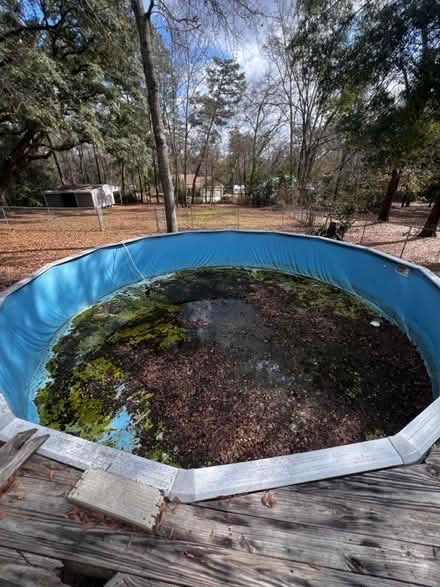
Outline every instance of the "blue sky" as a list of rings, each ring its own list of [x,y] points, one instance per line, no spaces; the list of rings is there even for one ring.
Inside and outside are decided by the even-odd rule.
[[[262,77],[269,67],[267,59],[264,54],[263,46],[266,27],[271,22],[271,18],[265,19],[265,26],[261,26],[253,28],[248,28],[244,30],[232,48],[226,40],[222,40],[221,36],[218,37],[218,42],[214,43],[208,50],[211,57],[217,56],[222,57],[227,57],[236,59],[245,73],[248,82],[256,81]],[[160,33],[165,40],[167,45],[170,41],[170,36],[165,27],[156,20],[156,25]],[[259,0],[269,14],[274,5],[272,0]],[[144,0],[146,7],[149,3],[148,0]]]

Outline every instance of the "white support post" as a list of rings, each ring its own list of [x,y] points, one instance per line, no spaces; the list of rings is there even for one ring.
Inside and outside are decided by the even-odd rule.
[[[104,232],[104,223],[103,212],[101,207],[97,207],[95,208],[97,215],[99,227],[101,232]]]

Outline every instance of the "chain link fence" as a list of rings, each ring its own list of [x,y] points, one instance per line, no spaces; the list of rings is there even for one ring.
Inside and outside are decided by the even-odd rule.
[[[211,206],[197,206],[177,209],[179,231],[224,229],[259,230],[272,230],[304,234],[330,236],[333,222],[339,231],[332,236],[348,242],[374,248],[401,258],[429,267],[433,271],[440,272],[440,238],[418,238],[428,210],[415,210],[411,219],[414,223],[408,224],[405,217],[398,217],[399,211],[394,210],[390,223],[377,223],[374,216],[363,215],[352,218],[344,224],[339,217],[334,218],[329,210],[322,208],[306,208],[298,206],[291,206],[282,209],[254,208],[232,205],[215,205]],[[94,208],[50,208],[12,207],[4,206],[0,208],[0,231],[5,234],[9,231],[84,233],[101,232],[108,233],[109,242],[138,235],[166,232],[166,220],[163,207],[144,205],[116,206],[104,209]],[[107,239],[107,233],[102,238]]]
[[[100,231],[104,230],[103,219],[103,210],[98,208],[54,208],[32,207],[15,207],[3,206],[0,212],[0,228],[19,231],[60,232],[76,232],[80,230],[86,232]]]

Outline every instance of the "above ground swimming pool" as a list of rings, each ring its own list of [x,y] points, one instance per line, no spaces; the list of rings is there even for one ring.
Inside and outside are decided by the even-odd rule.
[[[432,382],[433,402],[398,433],[388,437],[302,453],[195,469],[184,469],[150,460],[56,430],[49,429],[50,438],[39,451],[45,455],[80,468],[100,468],[159,488],[172,498],[176,496],[183,501],[193,501],[393,466],[418,462],[440,436],[439,372],[440,356],[440,280],[427,270],[370,249],[317,237],[267,232],[213,231],[151,236],[104,246],[46,266],[36,274],[3,292],[0,299],[0,439],[5,440],[39,421],[34,399],[35,391],[45,374],[45,365],[55,338],[62,336],[76,315],[128,286],[177,272],[205,268],[241,268],[249,270],[274,270],[295,276],[308,277],[341,289],[360,298],[401,329],[416,346],[422,356]]]

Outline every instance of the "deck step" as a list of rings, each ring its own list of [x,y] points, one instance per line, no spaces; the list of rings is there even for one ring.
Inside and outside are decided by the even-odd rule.
[[[76,505],[101,512],[109,516],[149,531],[153,530],[158,520],[164,499],[160,491],[141,483],[121,477],[117,475],[97,470],[87,470],[82,476],[68,496],[68,500]]]

